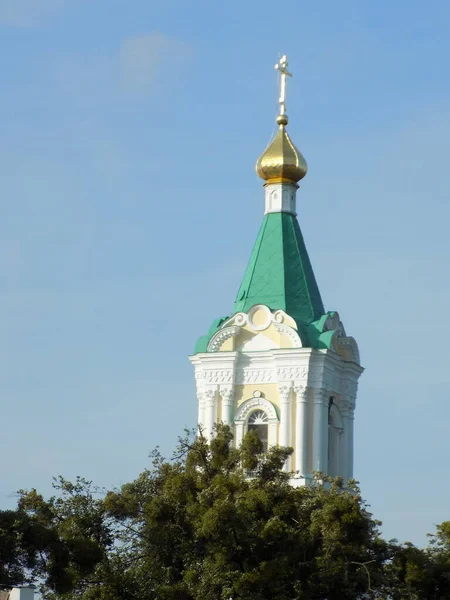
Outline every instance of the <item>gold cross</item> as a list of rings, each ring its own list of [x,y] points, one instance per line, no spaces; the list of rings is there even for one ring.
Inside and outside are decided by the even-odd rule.
[[[286,55],[283,55],[280,60],[275,66],[275,69],[279,71],[281,75],[280,90],[279,105],[280,103],[280,115],[285,115],[286,109],[285,105],[286,97],[286,76],[292,77],[292,75],[287,69],[288,63]]]

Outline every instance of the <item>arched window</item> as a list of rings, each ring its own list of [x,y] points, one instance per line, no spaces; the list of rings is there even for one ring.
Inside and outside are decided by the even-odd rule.
[[[248,431],[254,431],[257,436],[263,444],[263,452],[266,453],[268,449],[268,417],[266,413],[261,409],[257,409],[250,414],[248,419],[247,428]]]

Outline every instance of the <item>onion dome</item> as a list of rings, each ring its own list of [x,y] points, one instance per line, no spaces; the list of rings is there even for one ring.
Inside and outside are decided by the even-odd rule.
[[[307,170],[307,163],[300,151],[296,148],[286,130],[286,126],[288,122],[288,118],[286,114],[280,114],[277,118],[277,123],[279,126],[279,130],[267,148],[260,157],[256,164],[256,171],[258,175],[268,183],[275,183],[284,182],[296,184],[305,177]]]

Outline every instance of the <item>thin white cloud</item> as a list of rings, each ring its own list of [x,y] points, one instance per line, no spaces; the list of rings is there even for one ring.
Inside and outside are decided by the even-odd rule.
[[[119,53],[121,80],[123,89],[139,93],[152,91],[156,85],[165,85],[176,77],[180,67],[190,55],[190,48],[182,42],[159,32],[150,33],[129,37],[122,42]]]
[[[75,0],[0,0],[0,24],[5,25],[19,27],[29,27],[38,25],[44,20],[63,9]]]

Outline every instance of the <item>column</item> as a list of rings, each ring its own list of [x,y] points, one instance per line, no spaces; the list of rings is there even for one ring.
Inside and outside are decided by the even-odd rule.
[[[327,469],[328,457],[328,396],[326,390],[320,389],[313,389],[313,423],[312,444],[313,448],[312,465],[312,470],[326,473]]]
[[[348,438],[347,459],[348,479],[353,478],[354,458],[354,414],[355,404],[353,399],[349,408],[348,417]]]
[[[221,418],[223,423],[231,428],[233,424],[234,415],[233,404],[233,387],[228,387],[222,388],[221,386],[220,391],[220,395],[222,399],[222,413]]]
[[[295,435],[295,469],[300,475],[305,476],[307,475],[308,467],[307,461],[308,437],[308,388],[304,385],[299,384],[294,387],[296,395],[296,412]]]
[[[353,477],[353,466],[354,444],[354,420],[355,398],[347,396],[342,399],[343,419],[343,441],[342,464],[341,462],[343,476],[345,481],[346,482]]]
[[[350,428],[349,410],[347,402],[341,402],[342,406],[343,432],[342,437],[343,437],[342,444],[342,451],[340,457],[340,471],[342,474],[344,481],[344,486],[348,480],[351,476],[349,469],[348,463],[349,447],[349,426]]]
[[[210,440],[212,439],[214,430],[215,418],[215,410],[217,390],[210,389],[205,391],[205,437]]]
[[[239,420],[241,421],[235,421],[235,436],[234,443],[236,448],[240,447],[242,443],[244,435],[244,429],[245,421]]]
[[[198,395],[198,426],[204,428],[205,426],[205,398],[203,394],[204,393],[202,393]]]
[[[287,447],[291,446],[291,428],[292,424],[291,419],[291,398],[292,394],[290,385],[279,385],[280,401],[280,438],[279,445]],[[290,470],[290,457],[286,462],[284,468],[286,471]]]

